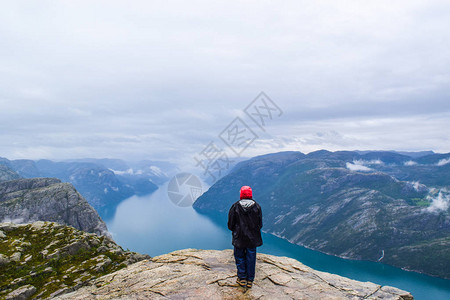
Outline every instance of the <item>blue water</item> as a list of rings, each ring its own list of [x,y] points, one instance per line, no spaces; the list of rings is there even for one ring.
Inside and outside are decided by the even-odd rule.
[[[117,210],[115,217],[107,223],[108,227],[116,241],[125,249],[147,254],[154,256],[185,248],[210,249],[222,250],[231,248],[231,237],[224,220],[210,218],[197,213],[192,207],[180,208],[171,203],[166,194],[166,188],[162,187],[150,196],[142,197],[132,197],[121,203]],[[415,299],[450,299],[450,280],[446,280],[403,270],[379,263],[347,260],[325,254],[292,244],[282,239],[269,234],[263,233],[264,246],[258,248],[259,252],[281,256],[291,257],[317,270],[336,274],[360,281],[370,281],[382,285],[394,286],[412,293]]]

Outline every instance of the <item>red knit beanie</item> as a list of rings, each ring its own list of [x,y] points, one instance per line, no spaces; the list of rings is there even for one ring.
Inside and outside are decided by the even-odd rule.
[[[240,199],[252,199],[252,191],[251,187],[247,186],[242,186],[240,192]]]

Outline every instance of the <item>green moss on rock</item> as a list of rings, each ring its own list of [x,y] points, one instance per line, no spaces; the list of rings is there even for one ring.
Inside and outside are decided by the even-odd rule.
[[[114,272],[132,263],[150,257],[132,252],[125,251],[110,238],[80,231],[72,227],[50,222],[38,222],[31,224],[16,225],[9,223],[0,223],[0,229],[3,234],[0,238],[0,298],[6,298],[22,292],[26,298],[46,298],[51,297],[74,290],[101,276]]]

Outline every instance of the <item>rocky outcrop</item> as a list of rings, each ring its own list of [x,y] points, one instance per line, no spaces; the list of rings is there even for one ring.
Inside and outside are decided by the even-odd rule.
[[[159,256],[133,264],[122,270],[101,277],[91,282],[89,286],[83,287],[73,292],[56,297],[55,299],[278,299],[409,299],[413,299],[410,293],[388,286],[382,286],[369,282],[361,282],[331,274],[314,270],[291,258],[261,254],[257,254],[257,265],[256,276],[253,288],[249,289],[241,288],[236,285],[236,272],[232,250],[222,250],[224,251],[186,249]]]
[[[86,284],[90,281],[123,268],[130,264],[151,257],[131,252],[125,251],[108,237],[80,231],[72,227],[61,225],[56,223],[39,221],[31,224],[0,223],[0,299],[39,299],[51,297],[72,291]]]
[[[20,179],[0,182],[0,222],[29,223],[37,221],[49,221],[72,226],[77,229],[102,235],[108,234],[106,226],[97,213],[77,191],[70,183],[62,183],[59,179],[51,178],[34,178],[32,179]]]

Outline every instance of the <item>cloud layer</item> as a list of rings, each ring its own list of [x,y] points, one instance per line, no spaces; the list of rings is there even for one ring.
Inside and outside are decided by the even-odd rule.
[[[266,133],[244,118],[259,137],[246,151],[245,156],[284,150],[312,151],[319,149],[378,149],[450,151],[450,100],[450,4],[446,1],[288,1],[281,3],[266,1],[219,2],[201,1],[141,1],[130,3],[126,1],[43,1],[32,3],[25,1],[12,1],[4,4],[0,14],[0,154],[9,158],[55,158],[102,157],[167,159],[195,163],[191,158],[211,141],[220,141],[217,136],[237,116],[245,117],[242,111],[261,90],[265,91],[285,113],[268,123]]]

